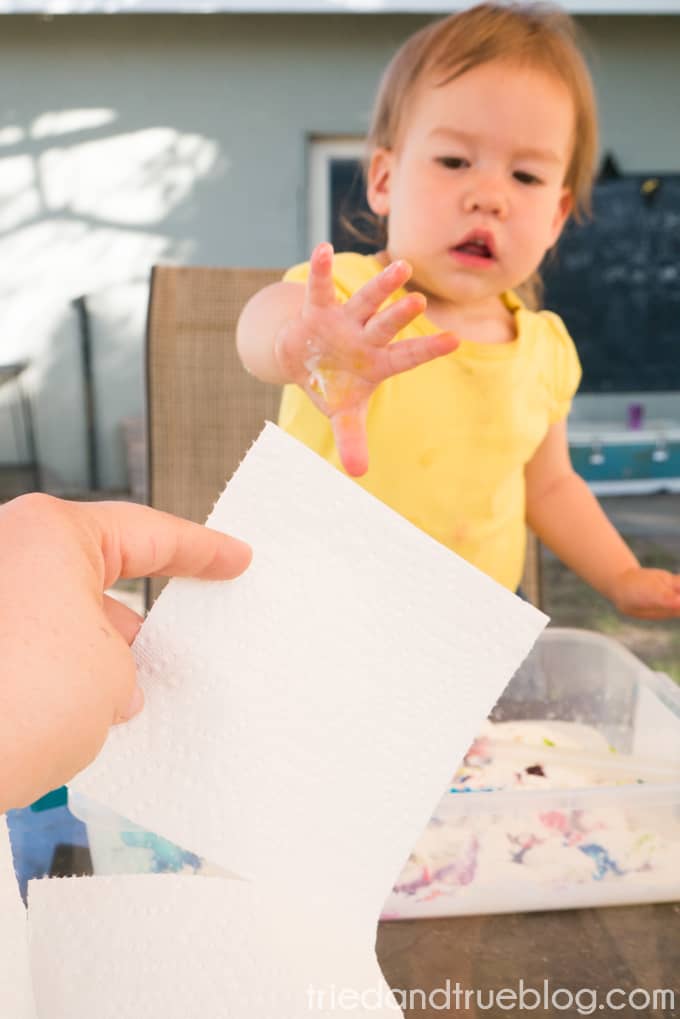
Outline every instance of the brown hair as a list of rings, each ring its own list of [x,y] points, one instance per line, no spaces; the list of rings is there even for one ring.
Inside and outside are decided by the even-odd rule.
[[[513,3],[484,3],[431,23],[411,36],[399,49],[385,70],[378,89],[367,139],[368,157],[376,147],[397,148],[409,106],[420,85],[428,79],[441,86],[482,64],[497,60],[544,71],[562,81],[572,97],[575,116],[573,149],[564,184],[571,189],[574,200],[574,217],[579,221],[591,213],[591,196],[598,146],[597,110],[590,74],[579,48],[575,24],[566,12],[548,3]],[[540,293],[540,277],[536,274],[522,286],[531,304],[536,304]],[[372,223],[380,228],[374,239],[380,244],[386,243],[385,221],[375,216]]]

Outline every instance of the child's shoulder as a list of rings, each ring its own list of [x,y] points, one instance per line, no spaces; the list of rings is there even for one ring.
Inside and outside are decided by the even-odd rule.
[[[525,328],[529,327],[531,332],[538,338],[563,348],[573,349],[573,341],[562,318],[556,313],[547,309],[531,309],[515,291],[508,291],[503,296],[503,301],[507,308],[514,313],[518,312]]]
[[[547,309],[541,309],[531,314],[535,315],[537,324],[541,337],[547,340],[559,350],[568,355],[575,354],[575,344],[562,318],[556,313]]]
[[[567,413],[568,405],[580,382],[582,371],[576,347],[561,317],[554,312],[547,309],[533,311],[521,305],[520,323],[522,331],[529,341],[523,345],[526,357],[530,358],[535,363],[543,377],[548,381],[550,390],[559,395],[555,397],[554,406],[560,408],[559,413]]]
[[[333,278],[339,290],[351,294],[380,272],[382,268],[374,255],[364,255],[353,252],[342,252],[334,255],[333,262]],[[309,261],[298,264],[288,269],[284,276],[284,280],[290,282],[306,282],[309,274]]]

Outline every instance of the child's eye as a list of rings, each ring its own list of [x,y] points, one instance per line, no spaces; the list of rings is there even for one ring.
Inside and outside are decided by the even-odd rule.
[[[515,179],[524,184],[531,185],[541,184],[542,182],[539,178],[532,174],[525,171],[515,171],[514,174]]]
[[[441,157],[437,159],[438,163],[448,169],[459,169],[468,164],[467,161],[462,157],[447,156],[445,157]]]

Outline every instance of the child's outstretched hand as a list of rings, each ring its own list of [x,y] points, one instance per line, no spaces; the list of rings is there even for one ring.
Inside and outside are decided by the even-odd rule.
[[[659,619],[680,617],[680,577],[662,569],[648,569],[637,567],[626,571],[617,578],[614,600],[617,609],[622,613],[645,619]]]
[[[330,244],[322,243],[312,253],[304,303],[301,313],[282,327],[275,340],[275,355],[283,375],[303,388],[314,403],[330,420],[340,459],[348,474],[360,477],[368,468],[366,420],[369,398],[378,385],[388,378],[455,350],[460,342],[448,332],[389,343],[396,334],[425,310],[426,300],[422,294],[412,293],[381,310],[382,303],[408,280],[411,270],[406,262],[396,261],[361,288],[344,304],[337,300],[332,277],[333,250]]]

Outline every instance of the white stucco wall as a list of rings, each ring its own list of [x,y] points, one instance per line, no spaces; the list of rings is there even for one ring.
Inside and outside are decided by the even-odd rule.
[[[407,15],[222,15],[0,17],[0,307],[2,327],[0,363],[30,356],[40,455],[48,485],[54,492],[80,488],[87,482],[76,323],[70,300],[86,293],[92,310],[102,482],[108,488],[123,488],[127,482],[118,422],[142,411],[142,342],[148,272],[154,261],[234,265],[286,265],[307,255],[306,180],[307,138],[312,134],[362,133],[379,73],[394,48],[425,19]],[[593,61],[602,114],[604,147],[615,152],[624,171],[680,171],[677,119],[680,57],[680,17],[584,17],[593,42]],[[6,411],[9,389],[0,391],[0,462],[17,456]]]

